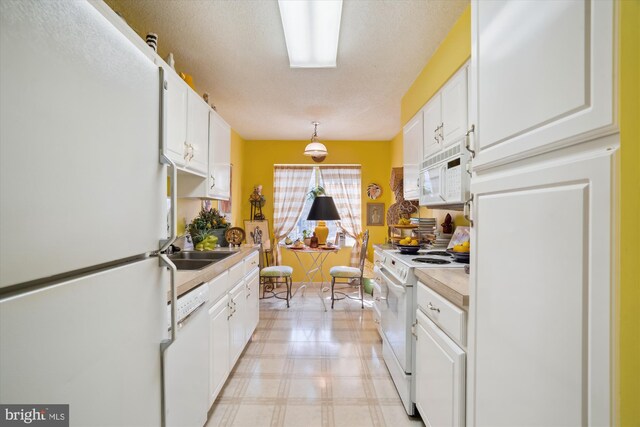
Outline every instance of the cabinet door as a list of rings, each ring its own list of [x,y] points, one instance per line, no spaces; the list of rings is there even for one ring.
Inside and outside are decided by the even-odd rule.
[[[233,368],[246,343],[245,330],[245,315],[247,303],[246,300],[246,289],[243,281],[240,281],[231,291],[229,305],[230,305],[229,332],[230,336],[229,363],[230,368]]]
[[[474,249],[471,260],[470,305],[470,387],[470,412],[471,424],[479,426],[520,424],[521,425],[610,425],[611,362],[610,358],[613,279],[612,256],[612,233],[616,226],[611,210],[612,180],[615,151],[602,148],[587,152],[573,148],[554,153],[547,161],[472,178],[472,192],[474,196],[472,238]]]
[[[547,2],[525,1],[472,1],[472,92],[477,97],[471,110],[476,126],[476,150],[478,154],[474,162],[474,169],[499,164],[584,141],[615,132],[615,72],[614,7],[617,2],[593,0],[577,1],[560,0]]]
[[[166,117],[167,147],[168,153],[174,162],[180,166],[184,166],[188,155],[187,150],[187,96],[189,89],[185,82],[177,75],[173,69],[165,69],[165,78],[167,85],[165,97],[166,103]]]
[[[423,129],[422,117],[422,112],[418,112],[405,126],[403,130],[403,166],[404,198],[407,200],[416,200],[419,196],[419,188],[418,173],[422,157]]]
[[[442,427],[465,426],[465,353],[430,320],[418,309],[417,314],[418,323],[416,327],[417,332],[416,347],[416,406],[423,420],[427,426]]]
[[[229,320],[228,318],[230,310],[228,305],[229,299],[229,295],[224,295],[214,306],[209,309],[209,407],[213,403],[224,383],[230,371],[229,361]]]
[[[441,142],[440,127],[442,123],[441,118],[441,95],[438,94],[430,100],[423,109],[424,136],[423,149],[423,158],[426,159],[440,150],[442,146]]]
[[[245,337],[246,341],[250,340],[259,322],[259,280],[258,269],[256,268],[249,274],[245,280],[245,285],[247,294],[246,297],[247,301],[246,310]]]
[[[194,92],[189,89],[187,98],[188,102],[187,139],[192,156],[187,164],[188,168],[203,175],[207,173],[209,140],[209,115],[210,107]]]
[[[215,111],[211,111],[209,124],[210,128],[210,136],[208,190],[209,196],[218,199],[228,200],[230,196],[231,175],[230,158],[231,129],[228,125]]]
[[[441,92],[442,120],[442,128],[440,131],[443,141],[444,146],[448,146],[457,141],[464,136],[467,130],[467,114],[468,110],[467,95],[467,70],[464,66],[458,73],[451,78],[443,88]]]

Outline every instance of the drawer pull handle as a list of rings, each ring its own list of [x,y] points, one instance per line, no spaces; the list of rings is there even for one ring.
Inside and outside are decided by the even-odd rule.
[[[440,311],[440,309],[434,306],[433,306],[431,302],[428,303],[428,308],[433,311],[435,311],[439,313]]]

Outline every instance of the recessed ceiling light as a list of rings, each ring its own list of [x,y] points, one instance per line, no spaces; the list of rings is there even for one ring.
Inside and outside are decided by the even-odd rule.
[[[291,68],[323,68],[336,67],[336,62],[342,7],[342,0],[278,0],[290,64]]]

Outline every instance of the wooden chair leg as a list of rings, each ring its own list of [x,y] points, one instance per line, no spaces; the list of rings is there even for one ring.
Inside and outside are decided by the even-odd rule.
[[[331,288],[331,307],[333,310],[334,306],[335,296],[334,294],[335,278],[336,277],[332,277]]]

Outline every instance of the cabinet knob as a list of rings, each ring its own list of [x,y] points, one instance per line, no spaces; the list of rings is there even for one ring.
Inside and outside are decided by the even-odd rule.
[[[440,311],[440,309],[434,306],[433,306],[431,302],[428,303],[428,308],[433,311],[435,311],[439,313]]]

